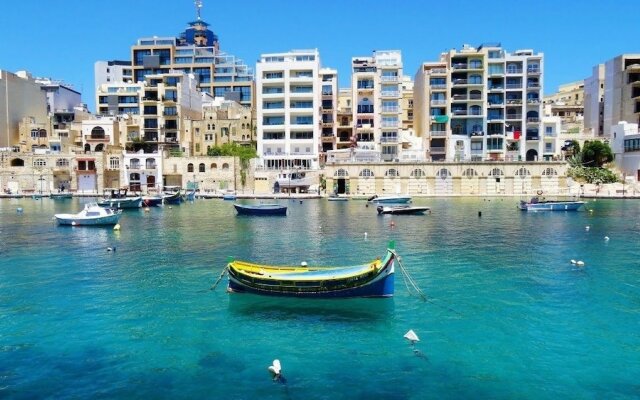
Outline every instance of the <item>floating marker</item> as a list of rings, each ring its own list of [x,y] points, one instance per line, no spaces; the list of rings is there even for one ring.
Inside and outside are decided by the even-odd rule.
[[[609,241],[611,239],[607,236],[605,236],[604,239],[605,241]]]
[[[589,231],[590,230],[590,226],[587,225],[585,228],[586,231]]]
[[[110,248],[109,246],[107,249],[108,252],[111,252],[112,250],[111,246]]]
[[[149,212],[150,210],[150,208],[149,207],[145,207],[144,210],[145,212]]]
[[[365,241],[367,239],[368,235],[368,233],[366,232],[364,233]]]
[[[571,264],[575,264],[574,265],[578,262],[576,260],[572,259],[570,260]]]
[[[113,228],[113,230],[119,231],[120,229],[120,224],[116,224]]]
[[[272,365],[268,367],[268,369],[273,375],[273,379],[276,380],[280,377],[281,373],[281,365],[279,360],[275,358]]]
[[[76,226],[76,222],[74,221],[72,221],[71,225],[74,226]]]
[[[413,330],[409,330],[404,336],[404,338],[405,338],[411,342],[412,344],[421,340],[419,338],[417,335]]]
[[[19,207],[16,209],[17,213],[21,213],[23,212],[23,208],[21,207]]]
[[[307,265],[308,265],[306,261],[302,261],[301,264],[302,267],[307,267]]]
[[[582,261],[577,261],[576,265],[580,267],[584,266],[586,264]]]

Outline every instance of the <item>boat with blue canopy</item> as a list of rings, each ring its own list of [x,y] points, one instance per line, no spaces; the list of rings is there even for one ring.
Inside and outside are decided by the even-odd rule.
[[[529,201],[521,200],[518,206],[519,209],[525,211],[578,211],[585,203],[584,201],[566,200],[549,200],[541,199],[538,197],[532,197]]]
[[[336,267],[307,266],[304,262],[298,266],[274,266],[241,261],[230,260],[226,268],[228,275],[228,292],[250,293],[263,295],[305,298],[341,298],[364,297],[391,297],[394,293],[394,281],[395,265],[397,257],[393,240],[389,245],[385,256],[364,264],[352,266]]]

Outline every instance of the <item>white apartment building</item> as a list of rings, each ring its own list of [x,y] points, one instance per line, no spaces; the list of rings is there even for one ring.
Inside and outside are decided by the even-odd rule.
[[[543,81],[543,54],[527,50],[519,50],[509,54],[498,44],[487,44],[475,48],[466,44],[459,50],[454,49],[442,54],[439,61],[423,63],[416,73],[414,91],[414,126],[418,135],[426,138],[429,153],[427,158],[433,161],[513,161],[522,160],[533,161],[552,157],[545,155],[545,142],[541,133]]]
[[[127,83],[133,81],[132,67],[130,61],[113,60],[109,61],[97,61],[94,65],[94,70],[95,88],[98,88],[102,85],[116,83]]]
[[[284,53],[263,54],[256,66],[256,86],[257,152],[259,159],[259,165],[265,168],[279,170],[299,168],[316,170],[319,166],[319,155],[321,132],[320,118],[322,81],[320,75],[320,58],[317,50],[294,50]]]
[[[611,147],[614,154],[614,161],[618,169],[621,170],[626,180],[626,177],[632,177],[635,182],[640,181],[640,133],[638,123],[629,123],[622,121],[612,127],[612,137]]]
[[[640,123],[640,54],[624,54],[607,61],[604,68],[604,91],[603,114],[603,137],[611,137],[612,133],[612,127],[620,122],[624,121],[630,123]],[[590,114],[589,119],[593,118]]]
[[[584,80],[584,129],[585,133],[601,138],[604,134],[603,124],[604,88],[604,74],[605,68],[604,64],[598,64],[592,68],[592,75]]]
[[[399,131],[402,125],[402,110],[401,105],[403,97],[402,92],[403,70],[401,51],[397,50],[374,51],[372,57],[352,57],[352,119],[354,123],[354,133],[357,149],[364,150],[373,150],[379,152],[383,161],[393,161],[398,160],[401,149],[399,138]]]

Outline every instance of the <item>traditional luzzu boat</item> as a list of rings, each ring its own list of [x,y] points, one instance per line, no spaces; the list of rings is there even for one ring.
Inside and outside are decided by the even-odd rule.
[[[395,265],[397,257],[393,240],[389,245],[385,257],[361,265],[338,267],[323,267],[307,266],[304,262],[299,266],[274,266],[231,260],[226,267],[228,274],[228,291],[250,293],[263,295],[305,298],[342,298],[365,297],[391,297],[394,293],[394,281]]]

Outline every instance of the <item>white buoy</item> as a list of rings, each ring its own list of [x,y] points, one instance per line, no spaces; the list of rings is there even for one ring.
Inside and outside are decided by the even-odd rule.
[[[120,229],[120,224],[116,224],[113,229],[114,230],[119,231]]]
[[[21,213],[23,212],[23,208],[21,207],[19,207],[16,209],[17,213]]]
[[[590,230],[590,226],[587,225],[585,228],[586,231],[589,231]]]
[[[609,241],[611,239],[607,236],[605,236],[604,239],[605,241]]]
[[[368,234],[366,231],[364,234],[364,238],[367,239],[368,235]]]
[[[576,265],[580,267],[584,266],[586,264],[582,261],[577,261]]]
[[[589,209],[589,212],[592,213],[595,211],[593,209]]]
[[[277,359],[275,359],[272,365],[268,367],[268,369],[274,376],[275,377],[279,376],[281,373],[281,365],[279,360]]]
[[[74,226],[76,226],[76,222],[74,221],[72,221],[71,225]]]
[[[301,264],[302,267],[307,267],[307,265],[308,265],[306,261],[302,261]]]
[[[113,248],[109,247],[107,249],[108,252],[112,251],[112,249]]]
[[[412,344],[421,340],[419,338],[417,335],[413,330],[409,330],[404,336],[405,339],[409,340]]]
[[[570,260],[571,264],[575,264],[578,262],[576,260],[572,259]]]

